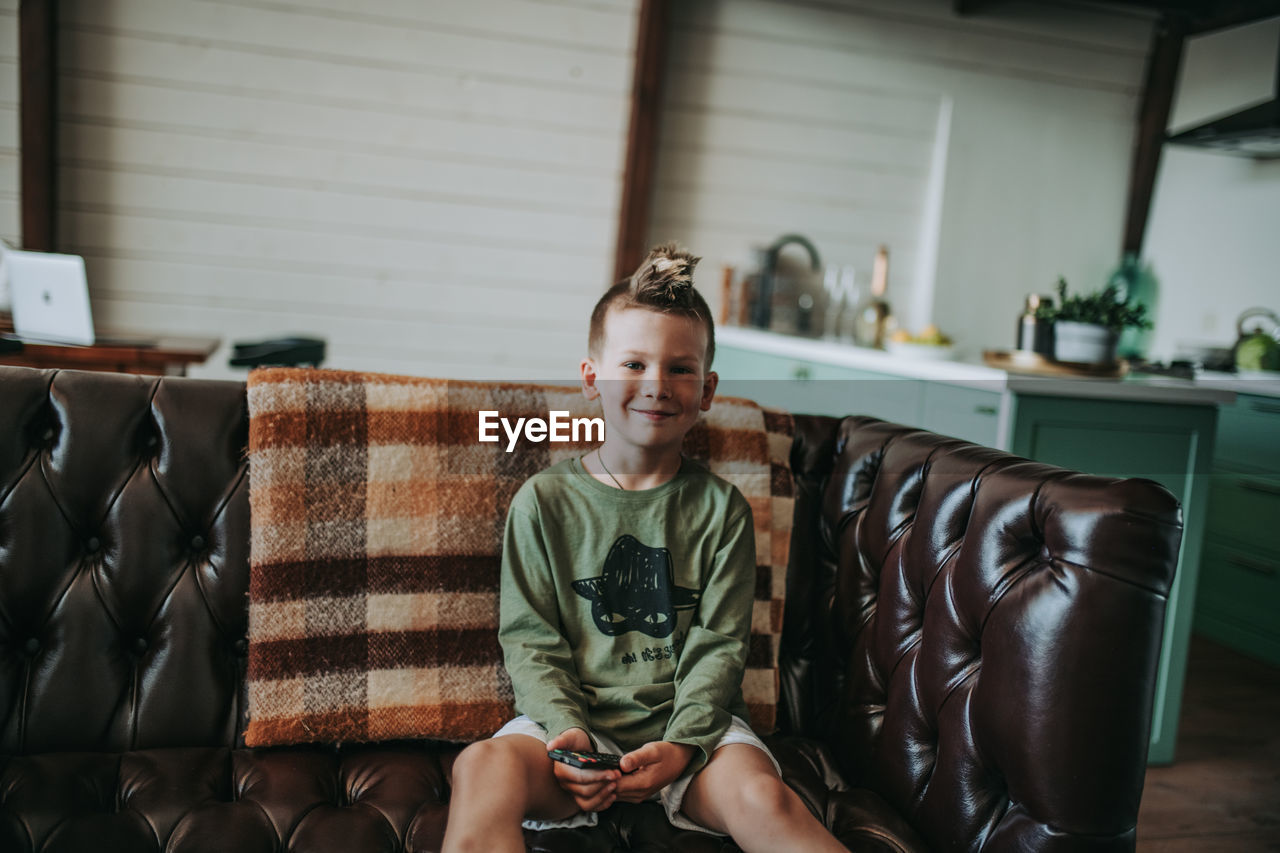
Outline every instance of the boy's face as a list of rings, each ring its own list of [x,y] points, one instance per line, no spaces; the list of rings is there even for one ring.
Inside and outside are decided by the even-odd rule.
[[[645,449],[679,451],[685,435],[695,424],[699,412],[709,409],[719,377],[706,369],[707,332],[697,319],[638,308],[610,310],[605,317],[603,342],[599,353],[581,362],[583,390],[588,399],[600,398],[607,427],[606,442],[620,442]]]

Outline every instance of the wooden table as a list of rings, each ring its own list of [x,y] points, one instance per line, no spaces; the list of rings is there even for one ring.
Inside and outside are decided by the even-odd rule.
[[[24,342],[21,351],[0,352],[0,364],[44,368],[57,368],[153,375],[185,375],[188,365],[203,363],[218,347],[221,341],[217,338],[129,335],[127,340],[121,335],[102,335],[102,343],[89,346]]]

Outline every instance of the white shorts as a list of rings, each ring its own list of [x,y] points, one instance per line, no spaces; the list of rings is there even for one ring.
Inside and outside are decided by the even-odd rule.
[[[651,800],[660,801],[671,824],[677,828],[717,835],[722,834],[701,826],[688,819],[681,811],[681,803],[695,773],[686,772],[654,795]],[[781,768],[766,746],[744,720],[734,715],[729,728],[716,744],[713,752],[729,744],[742,743],[756,747],[765,753],[781,778]],[[523,822],[524,829],[539,830],[595,826],[598,821],[598,814],[593,812],[580,812],[566,820],[556,821],[542,821],[528,820]],[[527,716],[521,715],[504,725],[493,737],[521,734],[537,738],[545,744],[550,740],[545,728]],[[621,754],[627,752],[606,736],[592,732],[591,736],[597,745],[597,751]]]

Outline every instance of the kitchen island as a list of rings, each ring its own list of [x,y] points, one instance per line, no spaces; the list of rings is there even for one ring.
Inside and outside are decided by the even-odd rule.
[[[975,363],[917,360],[837,343],[797,338],[751,329],[719,327],[715,367],[721,378],[720,394],[742,396],[795,412],[836,415],[866,414],[1003,449],[1031,459],[1105,476],[1150,478],[1162,484],[1181,500],[1184,517],[1183,547],[1168,606],[1153,714],[1149,760],[1159,764],[1173,761],[1189,638],[1195,611],[1219,407],[1234,405],[1237,393],[1280,396],[1280,381],[1249,381],[1226,377],[1191,380],[1131,375],[1122,379],[1066,379],[1021,375]]]

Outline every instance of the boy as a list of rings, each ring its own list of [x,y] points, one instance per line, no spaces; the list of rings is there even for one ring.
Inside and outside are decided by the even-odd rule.
[[[630,280],[608,290],[592,312],[588,357],[580,365],[584,394],[601,401],[607,434],[599,449],[544,470],[525,483],[511,502],[503,548],[500,635],[520,714],[489,740],[470,745],[457,759],[444,850],[525,851],[521,828],[594,825],[598,813],[618,801],[660,800],[674,826],[733,837],[745,851],[845,851],[781,780],[777,762],[746,724],[742,691],[755,573],[754,532],[750,508],[737,489],[681,455],[682,439],[712,402],[718,379],[709,369],[715,346],[709,308],[691,284],[696,258],[670,244],[656,247]],[[549,749],[624,753],[619,770],[584,770],[550,760]]]

